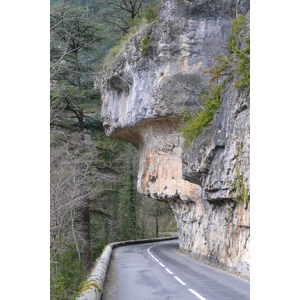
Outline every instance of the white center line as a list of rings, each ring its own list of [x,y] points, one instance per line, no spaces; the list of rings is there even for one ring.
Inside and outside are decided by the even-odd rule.
[[[173,274],[173,272],[172,272],[167,268],[165,268],[167,272],[170,272],[168,273]]]
[[[176,276],[173,277],[183,285],[186,285],[183,281]]]
[[[206,299],[192,289],[187,289],[192,293],[198,298],[202,300],[206,300]]]
[[[155,257],[150,251],[151,248],[155,246],[156,246],[158,245],[154,245],[150,247],[147,250],[147,251],[153,259],[157,261],[161,266],[165,268],[165,269],[168,273],[173,275],[174,273],[172,272],[167,268],[157,259]],[[207,300],[195,291],[192,289],[188,289],[191,293],[195,295],[198,299],[205,300]],[[175,279],[183,285],[186,285],[179,277],[175,276],[174,277]]]

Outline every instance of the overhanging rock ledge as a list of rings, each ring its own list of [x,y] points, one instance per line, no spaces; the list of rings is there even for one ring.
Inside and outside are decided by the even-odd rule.
[[[97,81],[102,97],[102,118],[106,134],[114,138],[131,142],[138,148],[140,157],[138,180],[138,188],[139,192],[156,199],[169,202],[174,212],[177,223],[180,248],[200,256],[217,265],[229,269],[247,278],[250,273],[250,202],[237,204],[234,186],[237,178],[242,178],[246,191],[250,190],[249,158],[250,146],[250,104],[249,95],[236,92],[231,81],[226,85],[221,94],[221,106],[213,121],[203,130],[189,149],[185,148],[183,139],[178,129],[182,120],[182,113],[187,109],[192,110],[199,109],[197,100],[201,89],[208,85],[209,74],[200,74],[214,64],[213,57],[223,55],[226,48],[231,19],[239,13],[249,16],[249,1],[218,0],[210,1],[193,1],[165,0],[160,14],[159,19],[133,36],[112,64],[104,68]],[[146,56],[141,55],[141,42],[147,35],[152,40]]]

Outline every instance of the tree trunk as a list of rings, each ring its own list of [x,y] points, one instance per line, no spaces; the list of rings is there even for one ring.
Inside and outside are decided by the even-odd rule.
[[[79,260],[81,259],[81,256],[77,241],[75,232],[74,227],[74,222],[73,209],[71,209],[71,216],[72,232],[73,236],[77,251]],[[75,211],[74,214],[75,216]]]
[[[159,235],[159,231],[158,218],[158,212],[156,215],[156,237],[157,239]]]
[[[78,125],[81,132],[82,131],[83,133],[84,129],[84,116],[83,109],[81,108],[77,110],[76,111],[76,116],[78,121]]]
[[[82,255],[83,267],[85,271],[89,271],[90,266],[91,262],[91,246],[90,227],[90,213],[88,200],[87,199],[84,203],[84,207],[82,209],[82,228],[83,236]]]

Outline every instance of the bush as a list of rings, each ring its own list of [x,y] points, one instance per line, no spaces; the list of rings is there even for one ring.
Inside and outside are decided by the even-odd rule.
[[[237,70],[236,72],[238,76],[238,78],[235,82],[235,88],[240,91],[245,91],[249,92],[250,90],[250,38],[245,39],[245,43],[247,46],[246,48],[241,50],[237,49],[233,50],[235,54],[238,59],[237,66]]]
[[[84,273],[82,269],[81,260],[79,260],[75,247],[76,246],[72,246],[67,250],[59,255],[58,268],[57,274],[53,263],[51,266],[51,278],[50,285],[51,295],[51,299],[74,299],[79,291],[79,286],[80,282],[84,279]]]
[[[147,21],[149,23],[154,21],[157,20],[158,16],[157,11],[157,6],[156,2],[152,2],[148,8],[141,14],[142,18],[145,18]]]
[[[227,45],[228,54],[222,57],[216,57],[213,59],[219,63],[215,66],[201,73],[211,73],[210,83],[216,80],[222,79],[224,83],[235,77],[234,87],[239,91],[243,91],[248,92],[250,91],[250,38],[249,34],[246,38],[242,39],[246,29],[247,23],[245,18],[243,15],[239,15],[236,19],[231,20],[231,30]]]
[[[203,109],[198,112],[186,112],[184,115],[184,124],[181,128],[182,133],[185,140],[186,145],[189,145],[200,133],[203,127],[205,127],[213,118],[215,112],[219,109],[220,105],[220,101],[219,101],[222,85],[217,85],[213,87],[210,86],[209,90],[201,95],[199,99],[200,105]]]
[[[149,49],[152,43],[152,41],[150,35],[148,35],[142,40],[141,49],[141,55],[143,56],[147,56],[149,53]]]
[[[223,57],[214,58],[218,63],[217,65],[209,69],[203,71],[202,74],[207,73],[211,73],[209,90],[200,97],[200,106],[203,108],[197,112],[187,112],[183,115],[184,119],[184,124],[180,127],[187,146],[200,134],[202,128],[206,126],[213,118],[214,113],[219,109],[220,105],[219,99],[222,88],[230,79],[235,78],[234,87],[240,92],[250,92],[250,37],[242,38],[245,32],[247,24],[245,16],[240,15],[235,19],[231,20],[231,32],[228,41],[228,53]],[[218,85],[213,86],[214,82],[218,82]]]

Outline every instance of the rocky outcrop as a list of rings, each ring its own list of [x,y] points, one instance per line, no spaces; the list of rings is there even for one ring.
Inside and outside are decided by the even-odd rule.
[[[106,134],[114,138],[129,141],[138,148],[140,156],[138,180],[138,191],[156,199],[170,202],[178,224],[180,248],[198,255],[216,264],[229,268],[242,275],[249,276],[250,257],[249,252],[250,247],[249,156],[249,95],[238,93],[233,87],[233,82],[229,82],[223,89],[221,96],[221,107],[210,124],[204,128],[188,150],[184,145],[184,141],[178,129],[182,121],[182,113],[186,110],[199,110],[198,96],[202,88],[208,85],[209,75],[201,72],[215,64],[213,57],[220,56],[225,53],[231,18],[240,13],[246,14],[249,10],[249,1],[217,0],[197,1],[165,0],[158,19],[130,39],[113,64],[105,67],[98,82],[102,97],[102,119]],[[141,53],[141,47],[146,36],[151,42],[145,57]]]
[[[249,276],[250,260],[250,172],[249,168],[250,162],[250,136],[249,95],[238,94],[231,84],[227,84],[221,97],[222,104],[212,123],[206,127],[196,139],[189,151],[183,151],[182,162],[183,160],[182,178],[202,187],[202,198],[194,205],[174,202],[175,209],[173,209],[178,223],[181,223],[179,230],[182,237],[182,248],[198,253],[204,258],[218,265],[232,269],[236,272],[245,276]],[[179,206],[185,207],[186,212],[182,213],[183,209],[175,208]]]

